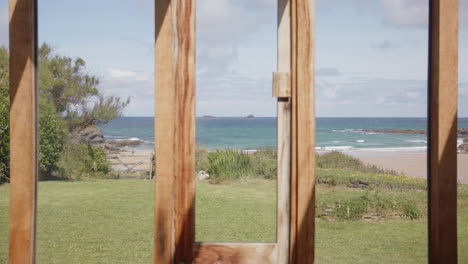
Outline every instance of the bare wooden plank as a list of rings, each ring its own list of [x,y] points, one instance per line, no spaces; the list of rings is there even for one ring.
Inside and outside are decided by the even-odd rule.
[[[278,69],[279,73],[274,73],[274,85],[275,89],[274,96],[285,98],[278,98],[277,109],[278,120],[277,121],[277,146],[278,150],[277,163],[278,168],[277,183],[277,230],[276,257],[277,263],[288,263],[290,252],[290,205],[291,183],[291,105],[289,99],[291,95],[291,13],[289,0],[278,0]]]
[[[269,264],[285,263],[276,261],[275,244],[263,243],[196,243],[194,250],[194,254],[195,258],[191,264]]]
[[[459,27],[458,0],[434,0],[430,2],[430,34],[429,57],[429,128],[428,159],[429,193],[429,259],[431,263],[457,263],[457,154],[456,150],[457,142],[457,121],[458,55],[458,33]]]
[[[291,94],[291,77],[289,72],[275,72],[273,75],[273,97],[284,98],[289,98]]]
[[[37,108],[37,15],[36,9],[37,5],[35,0],[9,0],[10,31],[10,181],[10,222],[9,263],[35,263],[36,207],[37,197],[38,157],[37,153],[38,145],[37,127],[38,129]]]
[[[295,251],[296,263],[313,263],[315,254],[314,250],[315,238],[315,121],[314,88],[315,84],[314,75],[314,55],[315,45],[314,38],[315,0],[296,0],[296,45],[295,49],[296,63],[296,105],[297,111],[296,115],[297,137],[296,155],[297,163],[297,231],[295,245]]]
[[[195,0],[172,0],[176,3],[174,16],[175,30],[174,35],[176,47],[175,83],[176,97],[176,121],[177,121],[175,158],[176,162],[176,213],[175,232],[176,242],[175,263],[180,263],[187,262],[192,259],[193,248],[195,240],[195,215],[194,211],[195,179],[194,175],[195,169]]]
[[[298,181],[297,162],[297,148],[298,144],[297,131],[297,58],[297,0],[289,0],[291,12],[291,86],[291,96],[290,100],[291,106],[291,176],[290,215],[290,263],[296,263],[297,257],[296,249],[298,225],[297,216],[297,185]]]
[[[174,39],[173,32],[173,17],[171,0],[155,0],[155,27],[156,31],[155,42],[155,140],[156,165],[157,167],[155,181],[155,219],[154,264],[172,264],[175,250],[174,234],[175,204],[175,175],[176,167],[175,144],[176,138],[175,136],[177,124],[176,119],[176,92],[174,88],[174,72],[173,70],[175,62],[173,46]]]

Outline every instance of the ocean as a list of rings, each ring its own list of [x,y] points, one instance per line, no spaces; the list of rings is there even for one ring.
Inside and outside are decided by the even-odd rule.
[[[425,130],[427,122],[426,118],[317,118],[316,145],[318,151],[329,151],[333,150],[344,151],[417,151],[426,149],[427,139],[425,135],[409,134],[398,134],[365,132],[366,129],[414,129]],[[196,145],[209,149],[224,148],[249,149],[256,149],[276,146],[276,117],[260,117],[249,119],[234,117],[219,117],[217,118],[196,118]],[[107,140],[118,140],[136,138],[143,140],[143,144],[132,149],[139,150],[151,150],[154,146],[154,117],[122,117],[112,121],[105,125],[99,126]],[[468,128],[468,118],[460,118],[458,124],[459,128]],[[459,139],[460,144],[463,139]]]

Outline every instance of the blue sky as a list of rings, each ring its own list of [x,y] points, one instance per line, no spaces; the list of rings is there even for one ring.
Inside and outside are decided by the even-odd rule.
[[[427,0],[317,0],[316,43],[316,70],[317,116],[426,116],[427,46]],[[100,86],[105,94],[131,98],[131,103],[125,111],[126,116],[152,116],[154,107],[154,58],[153,46],[154,32],[154,11],[153,0],[39,0],[39,42],[49,42],[59,54],[86,59],[88,71],[100,77]],[[276,68],[276,0],[197,0],[197,115],[243,116],[251,113],[258,116],[272,116],[276,114],[275,99],[271,97],[271,77]],[[460,0],[460,19],[459,116],[468,116],[468,0]],[[0,44],[7,45],[8,34],[7,1],[0,1]]]

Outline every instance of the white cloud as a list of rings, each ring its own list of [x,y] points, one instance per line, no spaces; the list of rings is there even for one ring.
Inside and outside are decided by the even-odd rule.
[[[400,26],[422,26],[427,25],[428,19],[428,0],[382,0],[381,4],[383,9],[386,22]]]
[[[138,81],[148,81],[149,77],[145,74],[141,72],[137,72],[133,71],[118,69],[110,68],[106,70],[110,78],[121,79],[133,80]]]
[[[398,48],[399,46],[393,42],[388,40],[385,40],[383,41],[372,45],[373,48],[384,51],[391,50]]]
[[[423,116],[426,114],[427,82],[422,80],[385,79],[383,78],[374,79],[344,78],[323,82],[319,76],[316,87],[317,92],[317,116]]]
[[[385,21],[390,24],[398,26],[420,27],[424,27],[428,25],[428,16],[429,0],[381,0],[382,9],[384,13]],[[468,25],[468,0],[459,0],[459,6],[460,26],[463,28]]]
[[[316,75],[319,76],[342,76],[342,74],[337,68],[331,67],[325,67],[323,68],[318,68],[316,71]]]

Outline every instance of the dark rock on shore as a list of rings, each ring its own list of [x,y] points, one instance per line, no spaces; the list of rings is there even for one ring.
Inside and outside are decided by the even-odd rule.
[[[425,134],[426,132],[425,130],[409,129],[363,129],[364,132],[383,133],[390,133],[407,134]]]
[[[73,144],[77,144],[86,143],[92,145],[101,145],[105,143],[105,140],[103,134],[97,127],[92,126],[83,129],[79,129],[72,132],[70,136],[70,143]]]
[[[458,129],[458,134],[467,139],[468,139],[468,128],[462,128]]]
[[[385,133],[412,134],[426,134],[426,131],[424,130],[412,129],[363,129],[362,131],[366,132],[381,133]],[[458,129],[458,135],[462,137],[468,137],[468,128],[460,128],[462,129]]]
[[[120,140],[116,141],[112,140],[108,140],[105,142],[106,148],[112,149],[110,148],[115,148],[132,147],[137,146],[143,143],[143,141],[141,140]]]
[[[462,153],[468,153],[468,144],[463,144],[458,147],[458,151]]]

